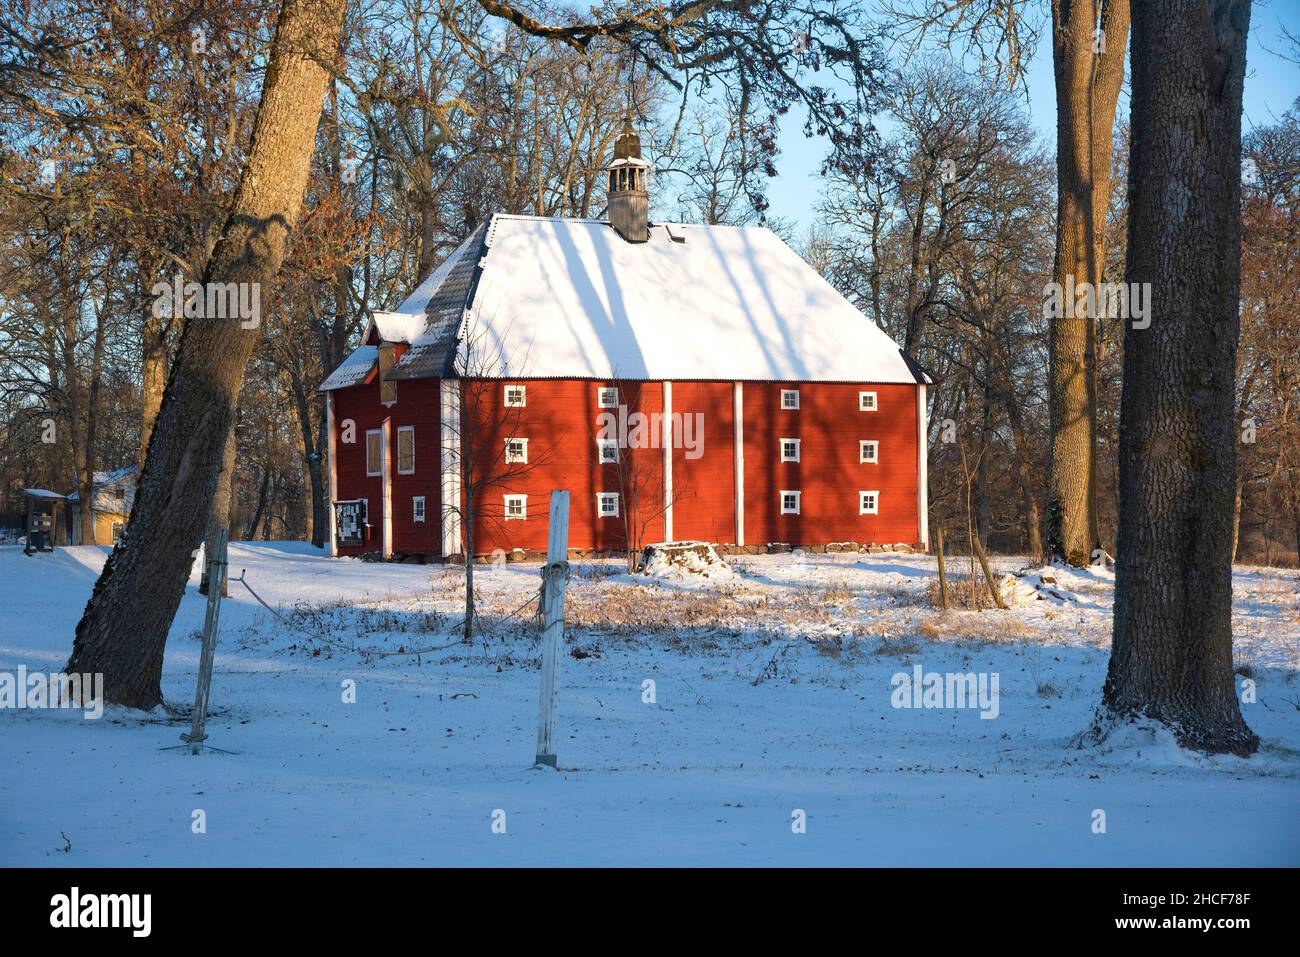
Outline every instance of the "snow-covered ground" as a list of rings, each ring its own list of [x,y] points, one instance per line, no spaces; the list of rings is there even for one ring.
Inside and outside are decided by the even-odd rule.
[[[522,614],[507,619],[539,586],[536,564],[483,568],[477,579],[491,629],[472,648],[455,642],[462,569],[326,559],[304,544],[232,545],[232,567],[293,624],[276,621],[236,582],[223,609],[208,733],[224,754],[168,750],[188,724],[112,709],[91,722],[72,711],[0,710],[0,864],[151,865],[299,864],[620,865],[1300,865],[1300,590],[1296,572],[1239,567],[1235,581],[1238,682],[1254,681],[1258,700],[1242,709],[1264,744],[1255,758],[1201,757],[1139,727],[1107,753],[1069,747],[1071,737],[1088,726],[1107,664],[1112,583],[1106,573],[1061,574],[1053,587],[1065,595],[1003,611],[938,613],[930,606],[935,564],[925,556],[855,554],[732,558],[735,576],[705,582],[627,577],[616,562],[576,565],[568,602],[568,651],[561,661],[559,771],[531,769],[537,725],[538,645]],[[73,631],[107,550],[84,546],[26,558],[18,547],[0,547],[0,670],[54,671],[66,663]],[[996,708],[898,709],[895,675],[928,672],[998,675]],[[168,703],[188,707],[193,698],[204,604],[194,578],[168,644],[163,686]],[[362,656],[339,645],[375,649],[441,648],[415,656]],[[346,680],[355,681],[355,703],[344,702]],[[999,573],[1023,564],[1001,558]]]

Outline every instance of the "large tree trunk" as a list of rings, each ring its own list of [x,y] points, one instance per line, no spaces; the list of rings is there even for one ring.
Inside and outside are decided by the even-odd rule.
[[[205,531],[226,440],[246,364],[258,336],[257,328],[243,329],[238,319],[190,319],[185,326],[146,457],[146,464],[127,529],[127,546],[112,553],[78,626],[68,671],[103,673],[106,701],[149,710],[162,702],[160,682],[165,642],[185,585],[193,553]],[[301,208],[328,76],[317,58],[334,59],[345,0],[285,0],[281,9],[248,158],[233,206],[203,277],[205,282],[259,284],[267,293],[281,268],[287,237]]]
[[[1137,6],[1133,32],[1132,143],[1126,282],[1151,284],[1152,315],[1149,329],[1126,328],[1120,435],[1120,504],[1113,645],[1103,703],[1116,716],[1144,714],[1170,725],[1185,746],[1246,755],[1257,749],[1258,740],[1243,721],[1235,692],[1231,632],[1233,503],[1237,437],[1234,399],[1240,270],[1240,130],[1249,0],[1208,0],[1193,7],[1179,0],[1148,0]]]
[[[149,444],[162,400],[167,374],[166,328],[163,319],[154,316],[148,299],[142,295],[140,301],[145,305],[141,333],[142,358],[141,363],[141,440],[138,463],[143,470]]]
[[[1099,288],[1104,260],[1104,225],[1109,193],[1114,114],[1123,78],[1123,59],[1129,24],[1129,0],[1053,0],[1053,57],[1056,85],[1058,212],[1053,281],[1061,286],[1066,300],[1074,300],[1074,286],[1088,282]],[[1049,331],[1049,409],[1051,430],[1047,502],[1048,546],[1054,556],[1078,567],[1089,563],[1100,541],[1096,524],[1096,410],[1093,317],[1062,315],[1051,319]]]

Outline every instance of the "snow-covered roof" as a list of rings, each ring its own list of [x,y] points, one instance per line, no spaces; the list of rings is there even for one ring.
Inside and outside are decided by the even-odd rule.
[[[93,474],[94,493],[92,506],[95,510],[116,513],[129,513],[134,498],[138,466],[131,465],[110,471],[98,471]],[[75,491],[67,496],[68,502],[80,502],[80,491]]]
[[[24,495],[40,499],[47,499],[60,500],[65,499],[65,496],[59,493],[39,488],[23,488],[22,491]]]
[[[348,358],[326,378],[320,387],[320,391],[328,391],[354,385],[366,380],[378,359],[379,347],[374,345],[361,345]]]
[[[766,228],[652,224],[647,243],[628,243],[605,221],[497,215],[457,248],[396,311],[402,314],[424,313],[426,325],[390,373],[397,379],[448,375],[457,370],[502,377],[555,377],[663,380],[829,381],[906,384],[929,380],[890,337],[853,306],[776,235]],[[321,387],[328,390],[364,380],[376,356],[358,350]],[[467,342],[479,355],[466,358]]]
[[[471,321],[502,358],[502,376],[589,376],[594,378],[788,380],[913,383],[917,381],[897,345],[771,231],[765,227],[678,226],[686,242],[673,242],[664,225],[652,225],[647,243],[627,243],[606,223],[589,220],[496,216],[473,303]]]
[[[378,311],[372,312],[372,327],[382,341],[387,342],[411,343],[424,331],[426,324],[426,317],[422,309],[413,313]],[[368,332],[366,338],[370,338]]]

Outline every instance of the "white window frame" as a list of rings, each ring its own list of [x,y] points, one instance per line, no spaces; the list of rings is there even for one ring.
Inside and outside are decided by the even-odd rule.
[[[780,400],[779,405],[782,410],[798,410],[800,406],[799,390],[795,389],[780,389]],[[788,396],[793,396],[793,405],[787,405],[786,400]]]
[[[880,495],[878,490],[859,490],[859,515],[879,515]],[[867,496],[872,496],[873,507],[868,508],[865,500]]]
[[[875,391],[859,391],[859,411],[870,412],[875,412],[879,410],[878,393]]]
[[[504,385],[503,399],[505,407],[512,408],[517,408],[526,407],[526,385]],[[511,394],[513,390],[519,390],[519,401],[511,401]]]
[[[370,429],[365,432],[365,461],[367,477],[381,477],[384,473],[384,462],[386,454],[383,429]],[[377,435],[379,439],[379,467],[377,471],[371,471],[369,455],[370,444],[369,439],[371,435]]]
[[[413,518],[413,522],[418,523],[424,523],[426,520],[426,514],[425,496],[415,496],[412,498]]]
[[[598,464],[618,464],[620,460],[620,454],[618,440],[614,439],[596,439],[598,454]],[[606,459],[603,452],[607,449],[612,450],[614,456],[610,459]]]
[[[618,391],[617,387],[609,386],[597,386],[597,407],[603,409],[614,408],[618,408]],[[608,401],[606,393],[612,394],[612,400]]]
[[[504,495],[504,520],[525,520],[527,517],[527,495]],[[520,508],[520,514],[516,515],[512,515],[510,511],[512,500],[518,500]]]
[[[504,440],[504,448],[505,462],[508,464],[528,464],[528,447],[529,439],[520,437],[509,437]],[[511,448],[512,443],[522,443],[522,455],[512,457]]]
[[[618,492],[596,492],[597,510],[597,517],[602,518],[616,518],[620,516],[620,506],[619,504],[620,496]],[[604,511],[603,505],[605,500],[612,497],[614,509],[612,513]]]
[[[397,473],[401,475],[413,475],[416,471],[416,461],[415,430],[414,426],[400,426],[398,429],[396,465],[397,463]],[[408,471],[401,468],[401,437],[403,432],[411,434],[411,467]]]
[[[861,439],[859,443],[860,464],[879,464],[879,440]],[[867,455],[867,447],[869,446],[872,454],[869,458]]]
[[[779,497],[780,514],[801,514],[801,490],[780,490]],[[794,496],[794,505],[793,509],[787,509],[785,501],[787,495]]]
[[[801,459],[801,440],[796,438],[779,438],[779,454],[781,462],[793,462],[798,463]],[[792,443],[794,447],[793,452],[793,457],[787,456],[786,447],[786,443]]]

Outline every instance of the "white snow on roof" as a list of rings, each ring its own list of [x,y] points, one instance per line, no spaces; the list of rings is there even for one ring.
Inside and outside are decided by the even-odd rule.
[[[663,225],[652,226],[647,243],[627,243],[609,225],[595,221],[496,215],[465,339],[482,342],[503,376],[662,379],[814,380],[874,383],[916,382],[896,343],[853,306],[770,230],[760,227],[674,227],[687,241],[674,243]]]
[[[320,387],[319,391],[328,391],[347,387],[364,381],[374,367],[378,359],[379,347],[374,345],[362,345],[347,357],[342,364],[327,377]]]
[[[137,465],[127,465],[111,471],[98,471],[94,473],[93,482],[96,485],[102,485],[111,484],[125,478],[139,470]]]
[[[415,313],[376,311],[372,313],[373,323],[381,339],[386,342],[401,342],[409,344],[415,341],[424,330],[426,325],[426,317],[423,310]]]
[[[60,493],[38,488],[25,488],[21,491],[26,495],[36,498],[43,499],[63,499],[66,497]]]
[[[128,514],[135,496],[135,479],[139,466],[129,465],[110,471],[96,471],[93,476],[94,491],[92,508],[101,511]],[[74,491],[66,497],[69,502],[80,502],[80,491]],[[117,494],[120,489],[121,497]]]

